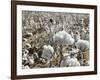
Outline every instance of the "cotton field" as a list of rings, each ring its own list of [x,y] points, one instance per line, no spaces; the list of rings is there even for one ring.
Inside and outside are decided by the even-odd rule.
[[[66,67],[89,66],[89,14],[77,13],[73,13],[55,12],[48,12],[30,11],[22,11],[22,68],[24,69],[41,68]]]

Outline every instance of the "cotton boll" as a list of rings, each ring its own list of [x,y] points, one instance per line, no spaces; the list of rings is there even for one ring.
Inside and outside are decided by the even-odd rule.
[[[63,30],[64,31],[60,31],[56,33],[53,37],[54,42],[55,42],[60,45],[72,45],[74,42],[74,40],[70,34]]]
[[[54,52],[53,46],[52,48],[50,45],[49,46],[48,44],[48,48],[53,54]]]
[[[31,59],[30,57],[29,62],[30,64],[34,64],[34,59]]]
[[[69,46],[70,45],[74,45],[73,44],[75,41],[71,36],[68,41]]]
[[[75,66],[80,66],[80,64],[78,60],[76,59],[78,58],[71,58],[67,61],[66,61],[69,65],[70,67]]]
[[[89,47],[89,42],[85,40],[80,40],[82,39],[79,40],[75,43],[76,47],[82,50],[90,48]]]
[[[71,57],[67,54],[63,57],[63,61],[62,59],[60,66],[63,67],[68,67],[69,63],[68,64],[68,59],[69,61]],[[67,61],[67,62],[66,63],[66,61]]]
[[[42,57],[48,60],[50,60],[51,59],[54,52],[54,50],[52,46],[48,45],[44,45],[43,48]]]
[[[70,56],[65,56],[61,63],[61,67],[69,67],[80,66],[80,64],[78,60],[76,59],[78,58],[73,57],[75,58],[71,58]]]
[[[62,59],[60,66],[61,67],[66,67],[65,61],[63,60]]]
[[[32,56],[28,56],[28,61],[30,65],[33,64],[34,64],[34,59],[33,54]]]
[[[49,46],[45,45],[44,44],[43,49],[47,49],[48,47]]]

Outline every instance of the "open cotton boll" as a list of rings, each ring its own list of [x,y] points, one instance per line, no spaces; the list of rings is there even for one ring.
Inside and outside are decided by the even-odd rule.
[[[29,60],[29,64],[34,64],[34,58],[32,59],[31,57]]]
[[[67,43],[70,45],[71,45],[76,41],[71,37],[69,38]],[[66,39],[66,41],[67,41],[67,40]]]
[[[76,59],[78,58],[71,58],[70,60],[66,61],[69,65],[70,67],[75,66],[80,66],[80,64],[78,60]]]
[[[67,38],[71,37],[70,34],[69,35],[66,31],[62,30],[64,31],[60,31],[55,34],[53,38],[56,40],[57,39],[62,39],[66,37],[67,35]]]
[[[44,45],[43,48],[42,57],[48,60],[50,60],[51,59],[54,52],[54,50],[52,46],[48,45]]]
[[[67,45],[72,45],[74,43],[74,39],[72,38],[70,34],[63,30],[64,31],[60,31],[53,36],[54,43],[55,42],[57,42],[57,44],[63,45],[67,44],[65,45],[69,44]]]
[[[71,58],[69,54],[65,54],[62,60],[60,65],[61,67],[67,67],[69,65],[69,63],[67,63],[69,59],[70,60],[70,58]],[[67,61],[67,62],[66,62]]]
[[[68,56],[64,56],[64,58],[61,62],[61,67],[71,67],[76,66],[80,66],[80,64],[78,60],[76,59],[78,58],[73,57],[75,58],[71,58],[69,54]]]
[[[90,48],[89,47],[89,42],[88,41],[79,39],[75,44],[77,48],[81,49],[82,50]]]
[[[48,47],[49,46],[45,45],[44,44],[43,49],[47,49]]]
[[[53,53],[54,53],[54,50],[52,46],[48,45],[48,49]]]
[[[28,62],[31,66],[32,63],[33,65],[35,61],[34,60],[33,54],[32,56],[28,56]]]

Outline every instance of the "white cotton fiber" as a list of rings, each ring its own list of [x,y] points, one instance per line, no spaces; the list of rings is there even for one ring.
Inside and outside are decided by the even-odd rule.
[[[78,58],[72,58],[67,61],[65,62],[69,65],[68,66],[72,67],[73,66],[80,66],[80,64],[78,60],[76,59]]]
[[[70,58],[66,57],[68,58],[64,57],[67,59],[62,60],[61,65],[63,67],[69,67],[80,66],[80,64],[78,60],[76,59],[78,58]]]
[[[50,60],[54,52],[54,50],[52,46],[48,45],[44,45],[43,48],[42,57],[48,60]]]
[[[60,31],[53,36],[54,43],[55,42],[57,42],[57,44],[66,45],[72,45],[74,43],[74,39],[72,38],[70,34],[69,35],[66,31],[62,30],[64,31]]]
[[[88,49],[89,47],[89,42],[86,40],[80,40],[82,39],[79,40],[75,43],[76,47],[82,50],[84,49]]]

